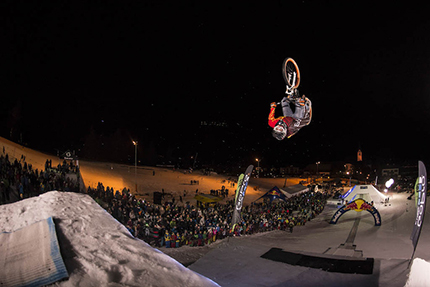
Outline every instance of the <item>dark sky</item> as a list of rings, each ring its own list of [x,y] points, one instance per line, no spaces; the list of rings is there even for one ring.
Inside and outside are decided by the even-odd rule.
[[[318,161],[352,160],[360,146],[365,159],[380,160],[425,160],[430,158],[426,141],[429,137],[430,79],[430,21],[423,8],[397,4],[386,7],[376,7],[372,2],[354,1],[284,1],[238,2],[226,4],[203,1],[178,1],[172,5],[164,1],[64,1],[45,3],[30,1],[1,1],[0,6],[1,20],[0,33],[2,40],[0,91],[2,100],[0,115],[2,136],[9,137],[11,128],[22,133],[23,141],[34,147],[50,151],[70,148],[81,149],[91,131],[97,135],[113,136],[119,128],[126,139],[121,145],[133,155],[132,139],[139,139],[140,149],[150,146],[160,154],[172,149],[176,157],[187,157],[198,152],[200,161],[214,163],[252,162],[257,156],[268,164],[279,165],[312,163]],[[280,65],[286,56],[294,58],[299,65],[302,78],[299,90],[313,101],[313,122],[290,139],[279,142],[272,137],[267,122],[270,102],[282,100],[285,88]]]

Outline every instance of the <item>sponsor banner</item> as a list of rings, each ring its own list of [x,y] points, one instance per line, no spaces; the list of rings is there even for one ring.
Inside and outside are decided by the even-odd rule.
[[[239,184],[241,177],[239,177],[238,186],[236,194],[235,207],[233,212],[232,225],[232,230],[236,224],[240,222],[241,218],[241,211],[243,204],[243,202],[248,184],[254,166],[250,165],[246,170],[242,181],[240,185]]]
[[[236,204],[239,193],[243,182],[244,176],[243,172],[242,175],[241,173],[238,179],[237,186],[237,187],[235,195],[235,204]]]
[[[414,247],[414,251],[415,251],[419,238],[424,218],[426,205],[427,185],[427,175],[426,168],[423,162],[419,161],[418,164],[418,178],[415,191],[417,195],[418,193],[417,200],[417,212],[411,237],[412,243]]]
[[[337,210],[333,216],[330,222],[330,224],[336,224],[338,220],[342,215],[348,211],[353,210],[357,212],[366,211],[368,211],[373,217],[375,222],[375,226],[380,226],[381,224],[381,217],[377,209],[372,205],[364,200],[364,199],[359,198],[349,203],[348,203]]]

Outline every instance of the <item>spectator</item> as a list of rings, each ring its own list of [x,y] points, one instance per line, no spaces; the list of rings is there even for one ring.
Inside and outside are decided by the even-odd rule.
[[[24,187],[22,183],[19,183],[18,189],[19,191],[19,195],[20,199],[23,199],[24,197]]]
[[[165,240],[166,248],[170,248],[171,244],[171,239],[170,235],[168,231],[166,231],[165,238]]]
[[[179,232],[176,233],[176,238],[175,243],[176,243],[175,247],[178,248],[180,247],[180,244],[181,238],[179,234]]]

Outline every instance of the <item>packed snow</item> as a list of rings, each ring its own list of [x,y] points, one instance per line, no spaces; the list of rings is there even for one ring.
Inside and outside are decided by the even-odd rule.
[[[181,261],[195,253],[200,253],[201,258],[187,268],[162,252],[131,236],[124,226],[119,223],[90,197],[84,194],[53,191],[39,196],[0,206],[0,231],[11,232],[51,216],[54,216],[61,251],[70,276],[68,280],[58,282],[56,286],[173,286],[250,286],[342,286],[346,284],[350,286],[428,286],[429,254],[428,250],[430,234],[427,227],[423,229],[416,254],[417,259],[413,262],[409,278],[409,260],[412,253],[412,245],[409,239],[414,217],[413,201],[408,201],[405,194],[391,194],[391,206],[378,205],[383,221],[382,227],[375,227],[371,215],[354,212],[346,213],[335,226],[327,223],[337,207],[328,204],[323,213],[304,226],[295,228],[293,232],[276,231],[221,240],[209,247],[183,247],[176,249],[160,249]],[[368,275],[335,273],[309,268],[293,266],[259,257],[273,247],[300,253],[321,255],[329,248],[336,248],[345,241],[357,216],[361,218],[359,228],[354,242],[356,249],[362,251],[364,257],[371,257],[375,259],[374,274]]]
[[[12,232],[29,225],[52,216],[56,225],[58,239],[65,264],[70,276],[68,280],[58,282],[56,286],[202,286],[218,286],[216,283],[190,270],[175,260],[130,235],[126,228],[112,217],[88,195],[75,193],[52,191],[36,197],[30,198],[14,203],[0,206],[0,232]],[[21,266],[24,270],[27,266]]]

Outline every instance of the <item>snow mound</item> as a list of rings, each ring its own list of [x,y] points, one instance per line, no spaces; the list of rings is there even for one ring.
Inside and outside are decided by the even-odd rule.
[[[173,259],[142,241],[133,237],[122,224],[116,220],[102,208],[88,195],[82,194],[53,191],[15,203],[0,206],[0,232],[12,232],[29,225],[52,216],[56,226],[60,248],[65,264],[70,276],[68,280],[56,284],[60,286],[117,286],[121,285],[134,286],[220,286],[209,279],[185,267]]]
[[[409,278],[405,286],[408,287],[421,287],[419,286],[425,287],[430,286],[430,273],[427,271],[430,270],[430,263],[424,260],[419,258],[415,258],[412,263],[411,270],[410,268]]]

